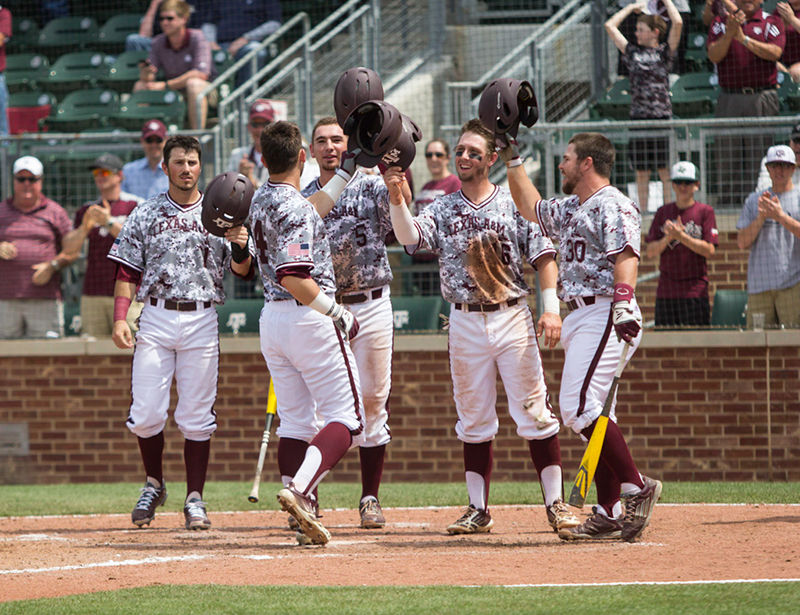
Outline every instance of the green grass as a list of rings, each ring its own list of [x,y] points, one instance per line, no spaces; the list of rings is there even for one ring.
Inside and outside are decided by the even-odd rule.
[[[128,513],[138,495],[138,485],[127,483],[55,485],[12,485],[0,486],[0,516],[20,516],[53,514]],[[673,482],[665,484],[661,501],[669,503],[791,503],[800,501],[800,483],[748,483],[722,482],[700,483]],[[466,489],[463,483],[394,483],[381,485],[381,504],[387,507],[461,506],[466,504]],[[204,494],[211,510],[278,510],[275,495],[280,488],[278,484],[261,484],[259,503],[251,504],[247,500],[251,485],[243,482],[212,482],[207,484]],[[491,485],[491,504],[540,504],[542,500],[539,486],[529,483],[510,483],[496,482]],[[320,488],[320,500],[323,508],[356,508],[361,489],[357,484],[323,483]],[[171,495],[167,503],[167,510],[180,510],[186,486],[182,483],[168,483]],[[593,489],[586,502],[593,502],[595,498]],[[567,492],[571,485],[566,485]]]
[[[796,583],[643,586],[566,588],[428,587],[347,587],[331,588],[235,586],[212,585],[147,588],[0,604],[0,614],[53,615],[70,615],[87,613],[152,615],[201,614],[275,614],[298,613],[321,614],[395,614],[399,615],[457,613],[504,614],[519,613],[532,614],[571,613],[659,615],[691,614],[720,615],[745,613],[770,615],[795,612],[800,598],[800,584]]]

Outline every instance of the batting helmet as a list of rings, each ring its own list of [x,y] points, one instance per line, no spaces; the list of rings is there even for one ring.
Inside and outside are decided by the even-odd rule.
[[[377,73],[371,69],[363,67],[355,67],[344,72],[337,82],[334,92],[334,110],[339,125],[343,127],[347,117],[361,103],[371,100],[383,100],[384,92],[381,80]]]
[[[416,154],[416,143],[420,141],[422,137],[422,132],[418,125],[409,117],[401,113],[402,127],[401,133],[397,141],[391,149],[380,158],[379,166],[385,167],[398,166],[405,171],[411,164]]]
[[[529,127],[534,125],[538,119],[538,105],[533,88],[529,82],[505,78],[495,80],[488,84],[481,95],[479,103],[479,118],[496,136],[509,135],[516,138],[520,122]]]
[[[375,166],[386,153],[390,151],[397,142],[403,130],[403,122],[400,112],[393,106],[385,101],[371,100],[361,104],[352,111],[344,123],[343,130],[348,137],[348,150],[356,152],[355,160],[357,164],[367,167]]]
[[[228,229],[243,224],[248,217],[251,202],[254,192],[253,186],[249,179],[243,175],[236,172],[229,171],[216,176],[208,185],[203,196],[201,219],[203,225],[209,233],[218,236],[223,236]]]

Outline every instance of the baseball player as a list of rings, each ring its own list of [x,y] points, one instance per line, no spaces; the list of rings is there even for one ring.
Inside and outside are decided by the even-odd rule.
[[[451,534],[488,532],[494,524],[487,505],[492,464],[492,442],[499,428],[496,410],[496,374],[499,370],[508,398],[509,413],[517,425],[517,433],[528,442],[531,458],[536,468],[544,496],[547,518],[555,532],[580,523],[563,502],[563,484],[558,433],[560,425],[550,408],[536,336],[543,334],[545,343],[552,348],[559,340],[561,325],[555,288],[557,273],[553,244],[519,214],[508,191],[489,182],[488,171],[497,159],[492,133],[476,118],[464,124],[454,155],[462,190],[435,199],[414,219],[401,203],[398,177],[386,175],[391,197],[391,217],[396,236],[410,253],[423,246],[439,256],[442,296],[451,303],[448,342],[453,387],[458,419],[454,430],[463,443],[466,483],[470,502],[463,515],[446,529]],[[546,308],[535,326],[526,298],[530,291],[523,278],[523,258],[538,270]]]
[[[207,529],[211,526],[202,497],[210,450],[210,437],[217,427],[214,406],[217,389],[219,354],[218,319],[214,305],[224,301],[223,277],[229,266],[236,275],[247,276],[251,270],[252,260],[247,250],[248,232],[242,225],[229,229],[224,238],[208,234],[201,222],[201,194],[197,186],[201,170],[201,147],[196,138],[178,135],[169,138],[165,145],[162,167],[169,180],[168,191],[139,204],[130,215],[111,248],[108,257],[119,264],[115,286],[113,341],[120,348],[133,348],[133,338],[125,316],[134,297],[145,304],[140,319],[132,365],[132,401],[126,425],[137,437],[147,479],[132,514],[132,522],[140,527],[154,520],[156,507],[165,503],[167,492],[162,470],[163,434],[170,398],[170,388],[174,375],[179,396],[174,418],[185,439],[184,447],[187,487],[184,515],[186,529]]]
[[[615,155],[613,145],[605,136],[595,133],[581,133],[572,137],[559,165],[565,199],[543,200],[525,173],[514,139],[501,153],[508,166],[509,187],[521,214],[527,219],[538,223],[544,233],[558,243],[561,260],[559,270],[559,298],[568,305],[569,312],[563,323],[562,340],[565,356],[559,399],[562,420],[585,439],[589,439],[600,414],[626,342],[635,351],[641,340],[641,314],[634,295],[638,266],[641,235],[641,222],[638,206],[608,182]],[[646,527],[662,489],[660,482],[640,474],[618,426],[613,405],[595,478],[599,502],[594,513],[580,526],[559,530],[559,537],[565,540],[622,538],[633,542]],[[619,493],[625,500],[624,515]]]
[[[324,220],[330,243],[337,288],[336,300],[347,306],[359,321],[359,335],[350,342],[360,377],[365,423],[365,439],[359,450],[362,482],[362,491],[359,506],[361,528],[381,528],[386,524],[378,499],[386,446],[392,438],[387,423],[393,341],[393,315],[390,297],[390,284],[393,279],[384,240],[391,231],[388,191],[381,176],[356,173]],[[313,127],[310,151],[320,167],[320,176],[302,190],[303,196],[309,197],[318,191],[334,177],[347,146],[347,138],[335,117],[324,117]],[[410,191],[403,197],[410,201]]]
[[[297,538],[324,545],[331,535],[318,519],[314,489],[353,444],[360,445],[364,437],[359,376],[348,340],[358,332],[359,325],[355,316],[334,300],[336,286],[330,245],[323,222],[312,204],[299,193],[299,182],[306,156],[296,124],[280,121],[267,126],[261,136],[264,161],[270,172],[270,179],[260,187],[253,198],[250,214],[258,266],[264,286],[265,303],[260,320],[261,349],[271,374],[277,399],[281,400],[278,411],[280,419],[278,459],[280,472],[289,482],[277,493],[280,506],[296,519],[303,531]],[[350,176],[338,175],[312,198],[330,207],[338,198]],[[287,448],[304,448],[304,455],[288,455]],[[324,426],[318,430],[318,419]]]

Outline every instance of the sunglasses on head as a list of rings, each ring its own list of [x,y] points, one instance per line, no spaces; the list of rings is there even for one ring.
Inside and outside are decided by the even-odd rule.
[[[15,180],[21,183],[35,183],[41,179],[40,177],[28,176],[14,176]]]
[[[145,142],[153,144],[154,143],[159,143],[163,142],[163,139],[159,137],[156,136],[152,136],[145,139]]]
[[[425,152],[425,157],[429,159],[432,158],[445,158],[446,154],[443,152]]]
[[[112,175],[114,173],[111,170],[102,168],[96,168],[92,170],[92,173],[94,177],[108,177]]]

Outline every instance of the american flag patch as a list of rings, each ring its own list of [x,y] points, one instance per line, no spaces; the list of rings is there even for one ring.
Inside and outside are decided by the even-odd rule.
[[[295,243],[289,244],[287,251],[290,257],[301,257],[310,255],[310,243]]]

